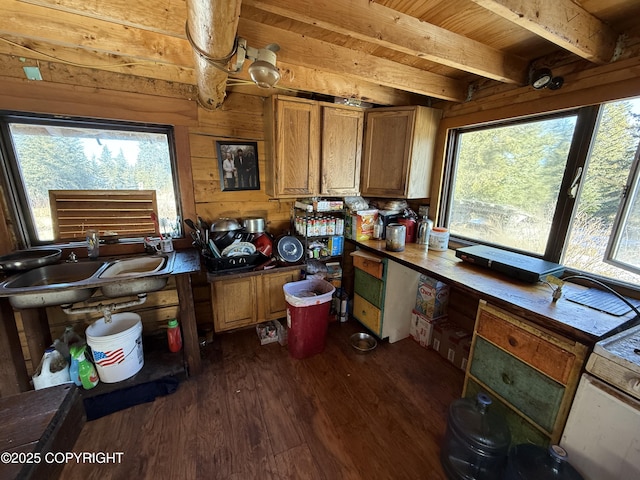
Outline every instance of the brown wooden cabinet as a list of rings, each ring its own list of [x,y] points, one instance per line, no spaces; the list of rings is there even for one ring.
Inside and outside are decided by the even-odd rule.
[[[505,416],[511,430],[513,444],[530,443],[545,445],[559,441],[586,357],[588,347],[570,339],[545,330],[505,311],[489,305],[481,299],[478,311],[470,359],[465,380],[464,396],[473,397],[480,391],[486,391],[494,400],[492,407]]]
[[[250,273],[226,278],[222,276],[211,280],[212,302],[215,332],[219,332],[244,327],[265,321],[286,317],[286,303],[283,291],[284,284],[298,280],[300,276],[300,269],[289,269],[285,270],[276,269]]]
[[[428,198],[430,193],[435,138],[441,114],[441,110],[418,106],[371,109],[366,114],[366,130],[361,175],[361,192],[363,196],[390,198]]]
[[[364,111],[357,108],[298,98],[274,95],[268,101],[265,107],[265,119],[267,154],[266,191],[268,195],[279,198],[294,198],[321,195],[333,196],[354,195],[359,192],[361,150],[364,120]]]

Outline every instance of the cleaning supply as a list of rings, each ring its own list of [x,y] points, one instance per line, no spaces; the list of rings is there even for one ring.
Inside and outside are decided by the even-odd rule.
[[[167,333],[169,350],[174,353],[180,351],[182,347],[182,338],[180,328],[177,319],[173,319],[168,322],[168,326]]]
[[[40,363],[32,378],[35,390],[58,385],[70,382],[69,365],[62,355],[52,346],[45,351]]]
[[[94,388],[99,382],[99,378],[94,365],[85,357],[86,345],[73,345],[70,349],[71,356],[77,360],[78,364],[78,375],[80,379],[82,387],[87,390]]]

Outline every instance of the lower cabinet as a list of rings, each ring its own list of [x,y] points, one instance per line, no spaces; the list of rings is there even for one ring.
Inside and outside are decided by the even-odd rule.
[[[415,304],[417,288],[419,281],[419,273],[396,262],[378,257],[372,254],[361,251],[352,252],[354,269],[354,288],[353,317],[378,337],[383,339],[388,337],[391,343],[401,340],[409,335],[412,308]]]
[[[222,277],[211,280],[211,293],[215,332],[220,332],[248,326],[265,321],[286,317],[286,302],[284,296],[283,287],[286,283],[297,281],[300,277],[300,269],[283,271],[276,269],[244,274],[227,278]]]
[[[511,429],[513,444],[532,443],[543,445],[559,442],[588,349],[584,345],[541,328],[519,317],[492,306],[481,300],[477,315],[470,360],[467,371],[463,396],[471,398],[481,391],[488,393],[496,403],[491,407],[504,414]]]

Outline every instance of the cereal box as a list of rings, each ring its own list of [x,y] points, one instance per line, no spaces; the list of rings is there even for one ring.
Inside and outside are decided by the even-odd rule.
[[[415,310],[429,319],[433,319],[445,316],[447,313],[447,308],[449,297],[449,285],[422,274],[419,281],[416,299]]]

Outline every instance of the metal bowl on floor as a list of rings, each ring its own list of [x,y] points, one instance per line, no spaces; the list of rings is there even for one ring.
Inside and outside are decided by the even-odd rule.
[[[351,335],[350,340],[351,345],[354,349],[360,353],[366,353],[376,348],[377,342],[375,338],[371,335],[367,333],[363,332],[359,332]]]

